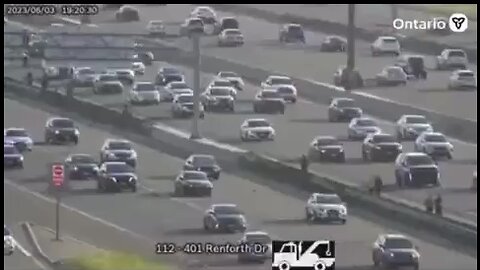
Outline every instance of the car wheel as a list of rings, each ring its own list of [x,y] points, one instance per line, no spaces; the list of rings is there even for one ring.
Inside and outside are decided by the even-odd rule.
[[[23,161],[22,163],[21,163],[17,166],[21,169],[25,168],[24,167]]]
[[[447,155],[447,159],[451,160],[453,158],[451,153],[448,153]]]
[[[231,108],[230,106],[230,112],[233,112],[231,113],[235,112],[235,109],[233,105]]]
[[[345,220],[347,219],[342,219],[341,222],[342,225],[345,225],[347,221]]]
[[[132,184],[131,190],[134,194],[137,190],[137,187],[135,183],[133,186]]]
[[[297,101],[297,99],[293,99],[292,102],[292,103],[296,103]]]
[[[346,161],[345,157],[343,154],[342,157],[341,155],[337,161],[340,163],[345,163]]]

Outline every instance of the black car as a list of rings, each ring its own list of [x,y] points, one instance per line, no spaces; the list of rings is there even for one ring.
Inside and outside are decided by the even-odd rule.
[[[401,55],[397,61],[396,65],[402,68],[407,75],[413,75],[415,78],[420,79],[426,79],[427,77],[427,71],[425,70],[424,57],[420,55]]]
[[[306,41],[303,29],[301,25],[297,24],[286,24],[281,27],[279,34],[279,38],[280,42],[288,43],[301,41],[299,42],[305,43]]]
[[[240,211],[236,205],[232,204],[214,204],[206,211],[203,220],[203,226],[206,231],[218,231],[231,232],[233,233],[238,231],[243,232],[246,230],[247,226],[246,220],[244,216],[242,211]]]
[[[409,153],[403,153],[399,154],[395,162],[395,176],[396,182],[399,187],[410,186],[414,186],[418,187],[422,186],[433,185],[435,186],[440,184],[440,177],[439,170],[437,165],[431,157],[424,153],[414,152]]]
[[[78,127],[76,127],[74,121],[68,118],[51,118],[46,122],[45,129],[44,137],[45,139],[45,143],[49,144],[58,143],[65,143],[72,142],[77,145],[79,141],[79,135],[80,135]]]
[[[420,255],[416,246],[414,246],[410,239],[402,235],[396,234],[386,234],[379,236],[373,245],[372,254],[373,263],[375,267],[382,267],[382,269],[391,269],[399,267],[404,267],[406,266],[411,267],[415,270],[419,270],[419,261]]]
[[[328,161],[345,162],[345,155],[343,145],[335,138],[331,136],[318,136],[311,142],[308,154],[310,160],[317,161]]]
[[[184,80],[184,77],[179,71],[174,73],[173,72],[174,70],[170,71],[173,73],[170,73],[171,72],[166,70],[164,71],[168,73],[160,72],[158,73],[155,79],[155,84],[163,86],[166,86],[168,83],[176,81],[181,82],[185,81]]]
[[[321,51],[326,52],[345,52],[347,47],[347,41],[346,39],[339,36],[327,36],[322,42],[320,48]]]
[[[105,162],[100,166],[99,171],[97,177],[97,189],[99,192],[116,191],[120,191],[124,189],[128,189],[132,191],[132,192],[136,192],[137,188],[137,184],[138,178],[134,171],[134,168],[124,162]]]
[[[195,195],[202,196],[206,196],[210,197],[212,193],[213,186],[208,177],[206,173],[199,171],[182,171],[175,180],[175,188],[174,193],[178,196]]]
[[[64,163],[65,169],[67,175],[70,180],[81,180],[88,179],[96,177],[98,170],[98,166],[96,162],[92,156],[87,154],[73,154],[68,156]]]
[[[370,160],[371,161],[383,160],[386,161],[392,161],[396,159],[398,155],[402,152],[402,146],[392,135],[388,134],[381,134],[371,134],[367,136],[363,142],[362,147],[362,157],[364,161]]]
[[[253,103],[253,107],[254,113],[277,113],[284,114],[286,105],[285,106],[285,101],[281,95],[275,90],[262,90],[256,95]]]
[[[5,143],[4,145],[4,168],[23,168],[24,160],[23,156],[17,149],[14,145],[10,144],[6,145]]]
[[[232,92],[229,87],[212,87],[207,90],[202,96],[202,103],[206,111],[211,111],[218,110],[234,112],[235,102],[234,98],[231,94]]]
[[[131,6],[123,5],[115,13],[115,17],[117,22],[127,22],[138,21],[140,20],[139,11],[135,7]]]
[[[201,171],[205,172],[210,179],[218,180],[221,172],[221,168],[218,165],[214,156],[208,155],[194,154],[187,158],[184,165],[184,170],[193,171]]]
[[[361,117],[363,113],[361,109],[356,105],[354,100],[349,98],[333,98],[328,109],[328,118],[329,122],[350,121],[351,119]]]
[[[239,24],[238,20],[234,17],[225,17],[221,19],[218,29],[216,31],[217,34],[221,33],[223,30],[228,29],[239,29]]]

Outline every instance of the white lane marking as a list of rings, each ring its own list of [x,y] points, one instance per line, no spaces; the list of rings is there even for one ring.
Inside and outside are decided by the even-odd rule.
[[[15,245],[20,251],[22,253],[26,256],[29,257],[31,257],[31,253],[26,250],[14,237],[13,240]]]

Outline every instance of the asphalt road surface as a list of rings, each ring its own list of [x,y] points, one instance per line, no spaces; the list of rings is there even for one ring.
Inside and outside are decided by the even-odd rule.
[[[383,227],[372,221],[350,215],[346,225],[307,225],[303,220],[305,200],[308,194],[299,194],[295,197],[286,195],[282,192],[224,172],[219,181],[214,183],[214,190],[212,198],[174,198],[170,196],[173,186],[171,181],[179,171],[183,161],[161,153],[143,145],[135,144],[139,159],[139,165],[137,169],[142,187],[137,193],[100,194],[95,191],[93,182],[79,181],[72,184],[72,190],[63,197],[63,203],[124,229],[123,234],[134,233],[150,240],[145,241],[160,241],[181,243],[188,242],[214,242],[219,243],[238,240],[241,235],[207,234],[202,231],[201,219],[204,211],[211,203],[224,202],[236,203],[246,214],[250,229],[260,229],[269,232],[274,238],[291,239],[308,239],[327,238],[336,240],[337,265],[339,269],[369,269],[371,262],[370,248],[372,242],[379,233],[395,231],[388,227]],[[25,189],[17,185],[23,186],[34,192],[45,194],[47,189],[46,177],[49,163],[63,160],[69,153],[78,152],[96,155],[105,138],[119,137],[118,133],[114,134],[100,130],[88,123],[81,121],[78,125],[81,133],[80,142],[77,146],[55,146],[37,145],[32,152],[26,155],[24,170],[5,171],[4,175],[9,183],[3,185],[18,189]],[[445,248],[414,238],[422,253],[421,263],[422,269],[441,270],[469,270],[476,268],[476,259],[456,252],[449,247]],[[22,126],[28,129],[35,141],[41,142],[43,135],[44,120],[53,115],[4,98],[4,118],[5,126]],[[194,261],[208,265],[207,269],[269,269],[269,265],[258,265],[238,266],[234,256],[229,255],[217,256],[184,256],[185,261]],[[14,203],[20,203],[7,187],[6,199]],[[46,215],[36,211],[28,214],[36,217]],[[92,235],[97,236],[96,232],[92,230]]]
[[[395,184],[393,163],[373,163],[361,161],[361,141],[352,142],[347,139],[347,123],[329,123],[327,116],[327,107],[301,100],[296,104],[288,104],[285,115],[253,114],[252,101],[258,87],[248,84],[245,91],[239,91],[237,98],[235,114],[227,113],[208,113],[207,117],[201,121],[200,130],[202,135],[222,143],[230,144],[245,149],[269,155],[287,162],[297,163],[298,158],[308,150],[308,145],[315,136],[322,135],[332,135],[337,137],[343,142],[347,159],[346,164],[318,163],[313,163],[310,169],[325,174],[335,176],[359,185],[364,185],[374,173],[381,176],[386,186],[386,192],[399,198],[421,204],[429,194],[433,195],[438,193],[442,194],[445,210],[467,219],[476,221],[477,203],[476,193],[470,190],[473,173],[476,169],[476,145],[462,142],[457,140],[451,140],[454,146],[453,161],[439,161],[443,188],[398,189]],[[269,119],[278,133],[275,142],[248,143],[240,141],[239,128],[244,119],[262,117]],[[147,117],[154,122],[168,125],[187,132],[191,129],[191,121],[171,119],[171,105],[165,102],[159,106],[137,106],[133,108],[134,112]],[[121,95],[92,95],[91,89],[78,89],[76,95],[105,105],[109,107],[122,107],[128,95],[128,89]],[[108,62],[74,62],[70,64],[81,66],[90,66],[99,71],[110,66],[122,66],[129,67],[128,63]],[[136,77],[138,81],[153,81],[157,70],[162,66],[170,66],[166,63],[155,62],[153,66],[148,67],[145,75]],[[394,134],[393,124],[382,121],[378,122],[384,132]],[[188,84],[193,85],[193,77],[192,70],[186,67],[179,67],[185,72]],[[206,86],[214,74],[202,74],[201,86]],[[403,142],[403,151],[413,151],[413,142]],[[56,65],[62,62],[50,62],[49,65]]]
[[[280,15],[287,14],[308,18],[327,20],[340,23],[347,25],[347,5],[343,4],[313,5],[296,4],[292,5],[280,4],[270,5],[272,4],[245,4],[257,9],[266,10]],[[356,4],[356,26],[364,29],[373,30],[387,30],[392,27],[393,20],[391,14],[391,9],[389,4]],[[400,30],[398,32],[404,35],[432,41],[453,46],[459,46],[476,49],[477,43],[476,29],[477,25],[476,21],[469,19],[469,29],[463,33],[457,33],[444,36],[430,34],[426,31],[418,30]],[[435,17],[440,17],[440,16],[415,10],[398,7],[398,18],[405,20],[429,20]]]
[[[217,37],[208,37],[203,40],[202,54],[225,59],[255,67],[287,74],[291,76],[323,82],[332,82],[334,73],[338,66],[346,64],[346,55],[342,53],[327,53],[319,52],[319,46],[325,35],[321,33],[306,31],[307,45],[293,44],[283,45],[278,42],[279,25],[270,23],[259,19],[230,13],[218,12],[218,17],[229,16],[236,16],[239,20],[241,29],[244,34],[246,42],[244,46],[235,48],[217,48]],[[448,91],[446,88],[450,71],[443,71],[429,70],[428,79],[424,81],[411,81],[404,87],[378,87],[362,89],[359,93],[373,95],[403,103],[440,112],[449,115],[470,119],[476,119],[477,108],[476,103],[476,91]],[[169,5],[165,7],[149,7],[138,5],[141,16],[141,21],[132,23],[109,23],[113,18],[111,13],[105,12],[92,19],[99,26],[97,31],[110,32],[145,33],[145,26],[149,20],[160,19],[170,22],[181,22],[187,17],[193,7],[188,5]],[[369,48],[370,44],[363,41],[357,40],[356,45],[356,66],[365,78],[373,78],[382,68],[395,63],[395,58],[387,56],[383,57],[371,57]],[[177,47],[191,49],[191,42],[186,38],[181,38],[173,42]],[[427,68],[433,68],[433,57],[427,57]],[[470,65],[469,68],[476,72],[476,65]],[[92,31],[90,28],[84,31]],[[172,26],[167,28],[176,28]]]

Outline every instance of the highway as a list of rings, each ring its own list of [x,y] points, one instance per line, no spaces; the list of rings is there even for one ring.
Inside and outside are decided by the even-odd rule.
[[[476,193],[470,190],[472,175],[476,168],[476,145],[453,140],[454,147],[453,160],[439,162],[443,188],[403,189],[398,189],[395,184],[393,163],[368,163],[361,160],[361,142],[352,142],[347,140],[347,123],[329,123],[327,117],[327,107],[302,100],[297,104],[288,104],[285,115],[254,115],[251,101],[258,87],[253,85],[247,84],[246,90],[238,94],[235,114],[209,113],[205,119],[201,121],[200,130],[203,136],[219,142],[233,145],[245,149],[269,155],[284,161],[297,163],[297,159],[308,150],[308,145],[315,136],[322,135],[333,135],[343,141],[347,158],[346,164],[318,163],[310,165],[313,170],[325,174],[335,176],[359,185],[364,185],[374,173],[381,176],[386,186],[386,192],[397,197],[421,204],[428,194],[442,194],[445,210],[467,219],[476,221],[477,205],[477,198]],[[240,125],[246,118],[264,117],[270,120],[278,133],[275,142],[249,143],[241,142],[239,135]],[[168,125],[187,132],[190,130],[191,121],[172,119],[170,111],[171,105],[166,102],[158,106],[141,106],[133,108],[134,112],[147,117],[154,122]],[[83,90],[79,89],[76,95],[112,107],[121,108],[127,95],[127,91],[122,95],[93,95],[89,89]],[[82,66],[90,66],[100,71],[109,66],[123,66],[118,62],[71,62],[72,64]],[[155,62],[152,67],[148,67],[145,75],[136,80],[153,81],[157,69],[170,64]],[[378,121],[383,131],[393,134],[393,124],[382,121]],[[179,67],[185,72],[188,83],[192,85],[193,71],[186,67]],[[206,86],[214,75],[202,73],[202,86]],[[413,142],[403,142],[404,151],[413,151]],[[51,66],[62,62],[50,62]],[[122,65],[128,68],[128,62]]]
[[[343,4],[323,4],[313,5],[295,4],[291,5],[283,4],[243,4],[256,9],[269,11],[279,15],[288,14],[306,18],[320,19],[340,23],[347,25],[347,5]],[[356,4],[356,17],[355,22],[357,27],[372,31],[379,30],[389,30],[388,28],[392,26],[392,21],[390,4]],[[477,48],[477,41],[476,30],[477,24],[475,20],[469,19],[469,30],[460,34],[454,34],[443,36],[430,34],[426,31],[418,30],[399,30],[398,33],[411,37],[432,41],[453,46],[460,46],[470,48]],[[438,15],[430,14],[415,10],[398,7],[398,18],[405,20],[428,20],[434,17],[439,17]]]
[[[272,189],[266,185],[260,185],[251,180],[225,172],[215,184],[212,198],[173,198],[169,195],[173,188],[171,180],[181,167],[183,161],[139,144],[135,144],[139,159],[138,172],[142,187],[138,193],[98,194],[94,189],[95,183],[83,181],[72,183],[72,191],[64,196],[62,202],[70,207],[64,211],[68,217],[64,223],[79,222],[75,219],[70,219],[72,208],[82,211],[84,216],[94,216],[98,222],[107,223],[123,229],[121,235],[130,234],[147,239],[146,243],[157,241],[172,241],[177,243],[210,241],[218,243],[237,240],[241,235],[206,234],[201,231],[201,221],[203,212],[211,203],[222,202],[236,203],[245,212],[251,229],[263,229],[276,238],[289,239],[307,239],[328,238],[336,240],[337,269],[370,269],[370,247],[377,234],[384,232],[394,232],[396,227],[385,227],[376,223],[382,220],[376,217],[375,222],[358,217],[352,212],[346,225],[307,225],[303,220],[303,208],[308,194],[287,195],[278,188]],[[121,136],[116,132],[112,133],[100,130],[97,126],[81,120],[78,124],[81,133],[80,142],[77,146],[52,146],[38,145],[26,157],[24,170],[5,171],[5,200],[13,207],[17,202],[19,210],[28,211],[23,205],[35,201],[37,197],[47,194],[47,170],[50,162],[63,160],[68,153],[79,152],[97,154],[100,146],[105,138]],[[447,243],[445,248],[414,237],[421,251],[421,268],[427,270],[470,270],[476,268],[476,259],[453,251]],[[28,129],[35,141],[42,142],[44,122],[51,114],[11,100],[4,99],[4,126],[22,126]],[[233,256],[185,256],[184,260],[204,264],[209,269],[266,269],[270,267],[256,265],[238,266]],[[47,214],[48,208],[36,204],[28,214],[34,219],[52,217],[52,213]],[[12,190],[20,190],[24,192],[36,192],[35,196],[20,196]],[[412,228],[403,232],[410,234],[429,235]],[[102,236],[95,229],[91,236],[102,242]],[[70,227],[65,223],[65,231]]]
[[[240,27],[245,37],[246,42],[245,46],[234,48],[218,48],[216,44],[217,37],[207,37],[203,42],[203,54],[233,61],[255,67],[287,74],[295,77],[330,83],[333,79],[333,74],[337,67],[346,63],[346,55],[339,53],[325,53],[319,52],[319,46],[325,34],[314,32],[306,31],[307,45],[292,44],[288,45],[283,45],[278,42],[279,25],[270,23],[262,20],[237,14],[218,12],[218,17],[229,16],[236,16],[240,23]],[[476,102],[476,91],[446,91],[449,72],[443,71],[429,70],[428,79],[424,81],[411,81],[404,87],[378,87],[362,89],[359,93],[373,95],[403,103],[440,112],[457,117],[476,120],[477,109]],[[144,33],[147,22],[154,19],[160,19],[170,22],[181,22],[187,17],[193,7],[188,5],[169,5],[165,7],[149,7],[138,5],[141,16],[141,21],[132,23],[102,23],[111,20],[112,16],[109,12],[105,12],[92,19],[103,32],[117,32]],[[370,44],[360,40],[356,40],[356,65],[364,78],[371,78],[382,70],[384,66],[393,64],[395,60],[393,57],[371,57],[369,48]],[[174,46],[191,49],[190,41],[184,38],[173,41]],[[427,68],[433,68],[433,57],[427,57]],[[476,72],[476,65],[470,65],[469,68]]]

